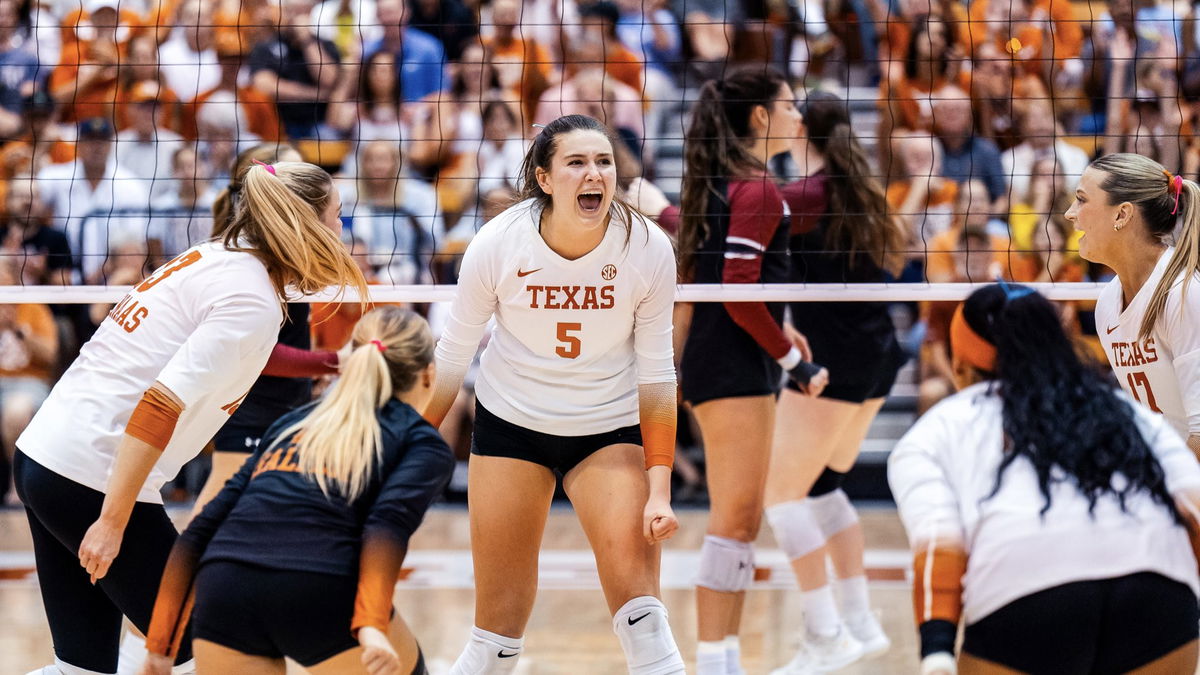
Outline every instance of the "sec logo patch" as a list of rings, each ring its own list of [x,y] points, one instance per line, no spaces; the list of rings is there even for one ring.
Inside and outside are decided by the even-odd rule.
[[[611,281],[616,277],[617,273],[617,269],[613,264],[608,264],[603,267],[601,273],[602,278],[606,281]]]

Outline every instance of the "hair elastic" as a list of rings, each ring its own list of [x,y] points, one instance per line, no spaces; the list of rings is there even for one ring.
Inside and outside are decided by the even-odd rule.
[[[256,159],[252,160],[254,164],[261,166],[268,171],[271,175],[276,176],[275,166],[268,164]]]
[[[1184,181],[1183,177],[1179,175],[1175,175],[1172,179],[1172,184],[1175,194],[1174,205],[1171,214],[1176,215],[1178,211],[1181,194],[1183,189]]]
[[[380,352],[382,353],[386,351],[386,347],[379,339],[373,339],[368,342],[375,345]]]
[[[534,128],[545,129],[547,125],[542,124],[535,123],[530,125]]]
[[[997,278],[997,282],[1001,289],[1005,294],[1007,303],[1032,294],[1036,291],[1032,288],[1020,286],[1011,286],[1001,278]]]

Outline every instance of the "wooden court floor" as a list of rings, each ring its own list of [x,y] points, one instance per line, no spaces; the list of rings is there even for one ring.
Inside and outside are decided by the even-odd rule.
[[[543,547],[538,601],[526,635],[526,650],[518,671],[523,675],[595,675],[624,673],[623,660],[596,578],[584,536],[569,508],[556,508],[552,513]],[[432,675],[444,673],[458,653],[472,625],[473,607],[467,514],[464,508],[444,507],[431,512],[412,543],[404,579],[397,588],[396,606],[415,631],[430,662]],[[0,675],[21,675],[51,661],[51,645],[36,579],[31,573],[32,549],[23,513],[12,509],[0,511]],[[852,675],[916,673],[917,660],[908,582],[908,558],[902,530],[893,508],[861,508],[869,549],[867,559],[872,598],[893,641],[893,650],[879,660],[862,662],[839,672]],[[750,675],[766,674],[792,657],[801,619],[800,602],[785,561],[766,527],[759,542],[758,580],[749,596],[742,630],[743,664]],[[694,597],[690,581],[706,518],[704,510],[680,511],[681,532],[664,546],[663,594],[680,647],[690,668],[696,641]]]

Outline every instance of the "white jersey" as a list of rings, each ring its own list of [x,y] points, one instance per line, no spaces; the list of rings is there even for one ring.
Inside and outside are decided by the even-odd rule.
[[[134,407],[157,379],[185,405],[170,440],[139,494],[138,501],[161,503],[160,491],[231,416],[261,372],[275,344],[282,319],[282,308],[263,264],[251,254],[226,250],[222,244],[211,242],[196,245],[149,276],[116,305],[58,383],[17,442],[18,448],[33,460],[60,475],[104,493],[120,442]]]
[[[493,315],[497,324],[482,357],[475,393],[482,406],[505,421],[547,434],[580,437],[639,423],[637,385],[675,381],[672,341],[672,313],[677,269],[670,240],[657,225],[636,216],[627,243],[625,226],[613,219],[600,245],[579,259],[569,261],[551,250],[539,232],[540,208],[531,200],[512,206],[479,230],[464,255],[456,297],[437,349],[438,367],[458,376],[465,372]]]
[[[1186,300],[1183,296],[1183,279],[1179,280],[1169,291],[1164,309],[1147,340],[1138,340],[1141,324],[1155,290],[1174,250],[1169,248],[1163,253],[1151,275],[1123,310],[1120,279],[1113,279],[1102,291],[1095,308],[1096,330],[1106,355],[1121,387],[1134,398],[1152,410],[1162,413],[1176,430],[1185,437],[1200,434],[1200,275],[1190,275]]]
[[[1086,498],[1071,481],[1056,482],[1050,487],[1051,507],[1042,515],[1044,504],[1033,465],[1024,457],[1016,459],[1005,472],[1000,490],[992,496],[1003,455],[1002,401],[987,382],[969,387],[939,403],[915,423],[889,455],[888,480],[911,543],[958,538],[964,542],[969,561],[963,581],[964,620],[970,625],[1018,598],[1052,587],[1081,580],[1111,578],[1144,571],[1155,572],[1188,585],[1195,592],[1200,592],[1196,563],[1185,528],[1175,522],[1170,512],[1143,492],[1127,498],[1125,513],[1112,495],[1101,497],[1090,515]],[[1200,487],[1200,465],[1179,436],[1160,417],[1137,405],[1132,405],[1137,426],[1164,470],[1171,495]]]

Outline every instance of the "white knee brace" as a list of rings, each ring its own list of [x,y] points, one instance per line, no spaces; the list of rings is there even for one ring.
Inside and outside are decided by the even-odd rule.
[[[791,561],[812,553],[825,545],[825,537],[810,504],[811,499],[784,502],[765,509],[768,521],[774,533],[777,543]]]
[[[628,671],[631,675],[675,675],[685,673],[683,661],[670,629],[666,607],[654,596],[642,596],[630,600],[618,610],[613,619],[613,628],[620,642],[626,658]]]
[[[750,543],[712,535],[706,535],[701,549],[699,571],[695,582],[699,586],[720,592],[740,592],[749,587],[754,575],[754,552]]]
[[[816,497],[811,497],[807,500],[811,506],[811,511],[825,538],[829,538],[851,526],[859,522],[857,513],[843,490],[839,488],[829,493]]]

